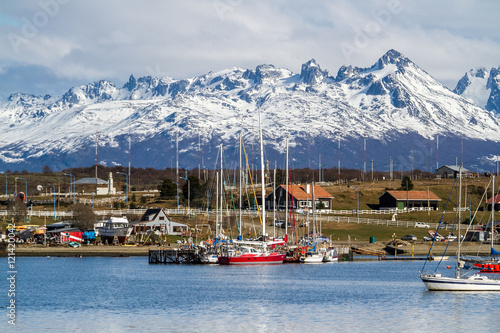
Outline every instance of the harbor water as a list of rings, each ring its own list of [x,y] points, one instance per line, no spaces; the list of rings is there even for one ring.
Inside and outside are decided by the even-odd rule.
[[[250,332],[382,332],[394,330],[408,332],[497,332],[498,325],[490,313],[499,303],[500,293],[467,293],[429,292],[418,277],[423,261],[367,261],[320,264],[298,264],[239,266],[199,265],[149,265],[146,257],[111,258],[107,257],[64,258],[60,257],[19,257],[16,263],[16,326],[9,325],[7,314],[9,284],[5,278],[1,281],[3,317],[0,332]],[[7,271],[7,258],[0,258],[1,266]]]

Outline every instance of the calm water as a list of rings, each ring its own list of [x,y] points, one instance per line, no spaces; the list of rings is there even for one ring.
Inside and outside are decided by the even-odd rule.
[[[205,332],[355,332],[378,331],[433,332],[498,331],[498,324],[490,312],[499,305],[500,293],[444,293],[428,292],[418,277],[423,262],[363,262],[305,265],[245,266],[241,267],[189,265],[148,265],[146,257],[118,258],[17,258],[17,317],[16,332]],[[8,286],[5,277],[0,284],[3,312],[0,332],[10,331],[6,314]],[[7,259],[1,257],[0,264],[6,275]]]

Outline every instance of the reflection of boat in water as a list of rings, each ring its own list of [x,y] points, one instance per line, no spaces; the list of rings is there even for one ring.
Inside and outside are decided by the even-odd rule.
[[[237,246],[233,248],[231,247],[222,247],[222,254],[218,258],[218,263],[228,265],[239,264],[282,264],[285,258],[285,254],[274,252],[263,252],[253,247],[249,246]]]
[[[126,217],[110,217],[110,219],[106,221],[102,227],[99,227],[99,235],[102,241],[110,243],[114,241],[116,236],[119,243],[123,243],[127,240],[130,235],[132,231],[133,227],[129,226],[129,223]]]

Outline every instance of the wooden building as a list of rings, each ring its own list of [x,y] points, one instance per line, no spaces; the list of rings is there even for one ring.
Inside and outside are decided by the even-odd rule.
[[[383,210],[386,209],[398,209],[402,210],[408,207],[411,208],[421,207],[425,208],[429,207],[434,210],[438,210],[438,205],[441,200],[437,195],[430,191],[400,191],[390,190],[387,191],[379,197],[379,209]]]
[[[152,231],[158,234],[178,235],[183,236],[187,236],[189,233],[189,227],[188,225],[172,221],[169,219],[163,209],[157,208],[150,208],[149,210],[148,208],[139,221],[133,223],[134,231],[135,234],[142,232],[148,232]]]
[[[311,210],[313,206],[313,186],[310,184],[305,184],[301,185],[288,185],[288,191],[286,185],[280,185],[276,190],[276,209],[282,210],[286,210],[286,197],[289,195],[288,201],[289,209],[304,209]],[[320,205],[326,209],[332,209],[332,206],[334,197],[319,185],[314,185],[314,194],[316,206]],[[273,192],[272,192],[266,196],[266,209],[268,210],[273,209]]]
[[[435,174],[440,178],[457,178],[459,174],[459,168],[461,167],[454,165],[443,165],[435,171]],[[467,178],[471,178],[475,176],[476,175],[472,172],[464,168],[462,168],[462,177]]]

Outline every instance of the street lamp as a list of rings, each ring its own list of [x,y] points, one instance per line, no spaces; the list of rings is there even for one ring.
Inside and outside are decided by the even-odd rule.
[[[356,211],[357,215],[357,221],[359,224],[359,189],[355,187],[351,186],[351,188],[354,188],[357,192],[357,207]]]
[[[73,203],[75,203],[76,202],[75,193],[76,192],[75,187],[75,183],[76,179],[75,176],[70,173],[66,173],[65,175],[70,176],[70,194],[73,198]],[[72,180],[73,178],[73,182]]]
[[[117,172],[117,174],[121,174],[126,176],[126,204],[128,209],[128,190],[129,192],[128,185],[129,187],[128,179],[128,175],[125,173],[121,172]]]
[[[187,176],[187,170],[186,173],[186,177],[180,177],[181,179],[185,179],[187,181],[188,185],[188,213],[189,215],[190,207],[190,182]]]
[[[56,218],[56,201],[55,197],[56,199],[55,192],[55,185],[51,184],[48,184],[48,185],[53,187],[53,201],[54,217],[54,222]]]

